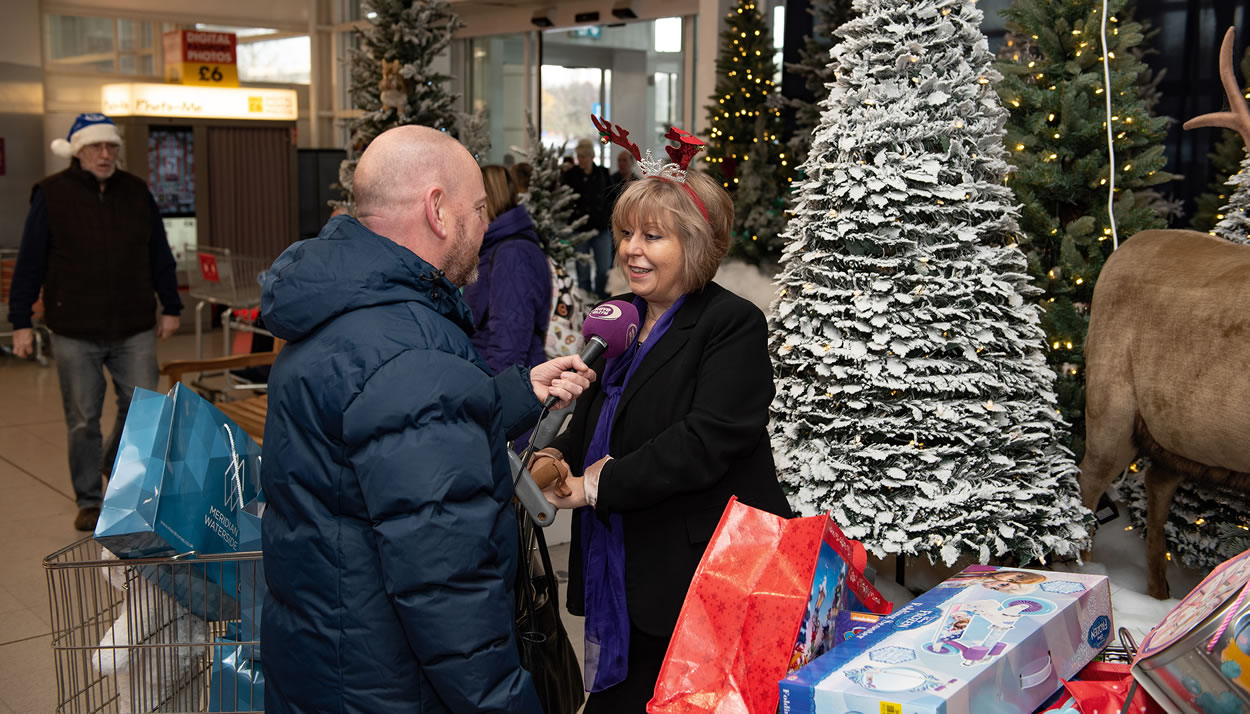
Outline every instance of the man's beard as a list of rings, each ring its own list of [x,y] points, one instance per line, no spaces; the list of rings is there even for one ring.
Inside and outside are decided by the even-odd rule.
[[[463,221],[457,225],[455,240],[450,249],[445,261],[444,273],[448,280],[459,287],[463,287],[476,281],[478,277],[478,246],[473,245],[468,240]]]

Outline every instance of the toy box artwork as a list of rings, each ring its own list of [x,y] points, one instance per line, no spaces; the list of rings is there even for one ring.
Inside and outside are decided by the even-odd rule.
[[[787,672],[793,672],[826,652],[843,639],[839,636],[839,616],[859,610],[871,610],[882,613],[889,611],[889,605],[865,579],[862,574],[866,563],[866,554],[861,544],[848,540],[831,519],[826,522],[819,549],[807,608],[801,622]],[[845,617],[843,627],[850,629],[850,619]]]
[[[1144,640],[1132,667],[1134,677],[1164,709],[1171,712],[1227,714],[1250,712],[1250,595],[1245,588],[1250,576],[1250,550],[1218,566],[1172,610]]]
[[[1109,583],[1105,576],[972,566],[877,622],[859,636],[846,641],[781,681],[781,711],[786,714],[867,712],[897,714],[954,714],[958,712],[1032,713],[1061,686],[1060,678],[1070,679],[1106,645],[1112,631]]]

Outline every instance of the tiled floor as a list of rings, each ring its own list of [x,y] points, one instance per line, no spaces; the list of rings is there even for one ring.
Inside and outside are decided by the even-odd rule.
[[[55,365],[45,368],[0,353],[0,554],[0,658],[0,714],[55,711],[58,702],[50,635],[51,629],[48,589],[42,563],[44,557],[82,537],[71,525],[76,512],[66,464],[66,437]],[[194,356],[194,337],[184,333],[160,344],[158,358],[162,361]],[[576,652],[581,656],[582,621],[562,613]],[[554,567],[561,572],[567,568],[567,544],[551,547]],[[111,428],[113,396],[109,389],[102,429],[106,435]],[[0,344],[8,344],[7,338],[0,338]]]

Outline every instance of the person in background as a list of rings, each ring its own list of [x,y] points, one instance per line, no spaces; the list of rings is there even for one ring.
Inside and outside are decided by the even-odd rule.
[[[566,172],[571,169],[574,168],[575,164],[573,158],[569,156],[564,156],[561,161],[560,168],[562,172]]]
[[[512,175],[519,194],[523,194],[529,192],[533,169],[532,165],[527,162],[519,162],[512,167]]]
[[[564,172],[562,180],[579,195],[573,206],[571,221],[583,216],[588,218],[581,230],[594,231],[592,237],[577,248],[579,252],[592,254],[594,266],[593,286],[591,279],[591,266],[579,260],[576,267],[579,286],[584,290],[591,292],[600,300],[608,298],[606,290],[608,274],[612,266],[612,236],[609,224],[610,212],[609,190],[611,178],[607,169],[594,163],[595,145],[588,139],[581,139],[576,146],[575,153],[577,161],[576,167]]]
[[[765,317],[753,304],[711,281],[729,246],[734,205],[725,190],[702,172],[690,170],[684,183],[649,177],[630,183],[616,204],[612,219],[619,263],[632,291],[616,299],[633,302],[643,320],[636,343],[620,356],[594,363],[601,378],[579,399],[567,430],[532,461],[555,460],[573,476],[551,486],[547,497],[560,508],[574,508],[569,565],[568,609],[586,617],[586,713],[645,711],[694,571],[730,498],[782,516],[792,515],[776,476],[767,428],[774,388]]]
[[[630,151],[621,151],[617,156],[617,164],[618,170],[612,174],[610,180],[608,214],[611,215],[617,201],[629,183],[637,178],[636,172],[637,162]]]
[[[475,330],[470,338],[483,358],[496,374],[515,364],[530,366],[546,361],[544,349],[548,322],[551,315],[552,279],[547,259],[532,220],[525,207],[517,204],[518,192],[509,172],[504,166],[492,165],[481,168],[487,199],[487,216],[490,222],[482,242],[478,259],[478,280],[464,288],[464,299],[473,313]]]
[[[268,503],[261,526],[267,593],[262,624],[266,712],[498,712],[542,714],[530,675],[521,668],[515,629],[515,581],[520,554],[506,439],[531,428],[549,396],[566,405],[595,378],[576,355],[494,375],[468,339],[473,322],[459,290],[474,280],[489,204],[477,163],[458,141],[430,127],[402,126],[380,134],[364,151],[354,173],[356,216],[336,216],[316,238],[293,244],[277,259],[262,281],[262,312],[273,335],[288,341],[271,370],[261,483]]]
[[[69,444],[68,460],[78,511],[73,524],[78,531],[94,531],[102,502],[102,477],[110,474],[135,387],[156,390],[159,381],[155,342],[173,335],[178,330],[182,305],[178,293],[176,266],[157,204],[144,180],[117,167],[122,140],[115,124],[103,114],[79,114],[67,138],[51,143],[54,154],[71,160],[68,169],[44,178],[33,188],[9,298],[15,356],[28,357],[33,351],[32,309],[42,290],[48,328],[52,331]],[[117,416],[107,444],[102,439],[100,421],[106,389],[104,369],[112,376],[117,402]],[[157,318],[155,295],[159,297],[163,313]]]

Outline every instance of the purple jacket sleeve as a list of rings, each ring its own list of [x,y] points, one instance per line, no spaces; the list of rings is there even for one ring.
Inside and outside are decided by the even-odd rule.
[[[536,334],[545,334],[550,311],[551,279],[546,259],[539,247],[527,241],[516,240],[503,243],[496,248],[492,259],[493,267],[485,329],[488,339],[481,353],[496,375],[511,365],[535,366],[529,363],[530,346]]]

